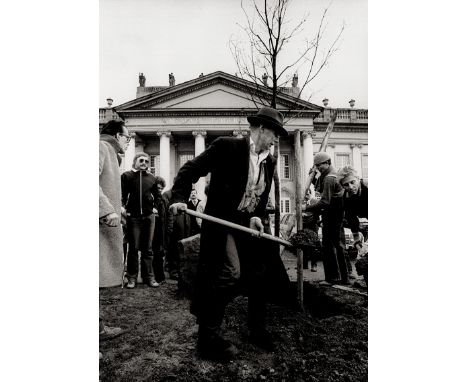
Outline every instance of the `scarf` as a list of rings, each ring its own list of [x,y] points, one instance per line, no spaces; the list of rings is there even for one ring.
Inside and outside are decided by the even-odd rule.
[[[258,179],[254,179],[254,171],[253,166],[249,165],[249,171],[248,180],[245,192],[241,201],[238,207],[238,210],[245,211],[253,213],[259,202],[260,198],[264,191],[266,186],[265,181],[265,166],[266,160],[263,160],[260,164]]]

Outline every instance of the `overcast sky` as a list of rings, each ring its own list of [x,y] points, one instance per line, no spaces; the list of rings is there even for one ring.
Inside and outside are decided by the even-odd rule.
[[[245,24],[245,17],[240,6],[240,0],[100,0],[100,107],[105,106],[107,97],[113,98],[115,106],[136,98],[139,71],[146,75],[146,86],[168,85],[168,74],[173,72],[177,84],[197,77],[202,72],[206,74],[221,70],[234,75],[237,69],[229,48],[229,38],[245,39],[237,23]],[[322,45],[324,49],[333,41],[344,22],[345,27],[338,50],[324,69],[309,87],[306,93],[312,95],[311,102],[322,106],[322,98],[329,98],[331,107],[349,107],[348,101],[352,98],[356,100],[356,108],[367,108],[367,0],[334,0],[329,10],[327,28]],[[295,58],[304,44],[304,38],[314,34],[324,8],[329,4],[330,0],[293,0],[288,14],[293,26],[305,12],[310,12],[309,22],[302,34],[293,41],[285,53]],[[299,72],[299,87],[303,76]]]

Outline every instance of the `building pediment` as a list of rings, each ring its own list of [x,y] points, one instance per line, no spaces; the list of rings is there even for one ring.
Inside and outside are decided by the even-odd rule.
[[[147,113],[152,114],[160,112],[164,113],[168,112],[175,113],[179,110],[186,113],[189,109],[196,113],[225,110],[251,111],[269,104],[271,97],[271,89],[242,79],[223,72],[215,72],[177,85],[171,86],[161,91],[143,96],[115,107],[120,114],[129,116],[137,114],[141,116]],[[277,100],[277,110],[300,110],[315,118],[324,108],[283,93],[278,93]]]
[[[252,109],[256,108],[255,102],[245,92],[234,89],[223,84],[214,84],[214,85],[191,92],[185,94],[179,97],[171,99],[153,106],[152,109],[166,108],[181,109],[188,109],[190,108],[201,109],[205,108],[210,109],[234,109],[245,108]]]

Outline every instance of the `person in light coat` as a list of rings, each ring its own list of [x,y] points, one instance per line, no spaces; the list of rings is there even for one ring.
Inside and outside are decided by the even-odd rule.
[[[100,133],[99,152],[99,287],[112,287],[120,284],[123,270],[123,236],[121,224],[121,190],[119,165],[122,159],[118,154],[123,154],[128,146],[130,136],[122,121],[111,120],[105,125]],[[116,337],[126,332],[118,327],[105,326],[100,306],[99,311],[99,339],[103,340]]]
[[[99,150],[99,287],[110,287],[119,285],[121,282],[123,262],[123,235],[121,225],[121,184],[119,166],[122,159],[118,154],[123,154],[128,144],[129,136],[128,131],[122,122],[116,121],[110,121],[103,128],[100,135]]]

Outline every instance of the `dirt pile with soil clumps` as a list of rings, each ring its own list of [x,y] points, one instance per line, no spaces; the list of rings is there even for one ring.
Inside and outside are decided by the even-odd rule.
[[[134,290],[110,288],[100,290],[101,307],[108,325],[121,327],[129,331],[123,335],[99,344],[104,357],[100,362],[100,381],[204,381],[208,382],[233,381],[367,381],[367,296],[312,283],[304,283],[304,313],[291,308],[270,305],[268,315],[268,327],[278,348],[274,353],[267,353],[249,342],[246,324],[247,312],[247,299],[239,296],[228,306],[223,327],[226,338],[234,343],[240,351],[236,360],[223,364],[200,359],[196,352],[197,325],[194,318],[189,312],[189,301],[178,295],[176,283],[166,283],[155,289],[140,285]]]

